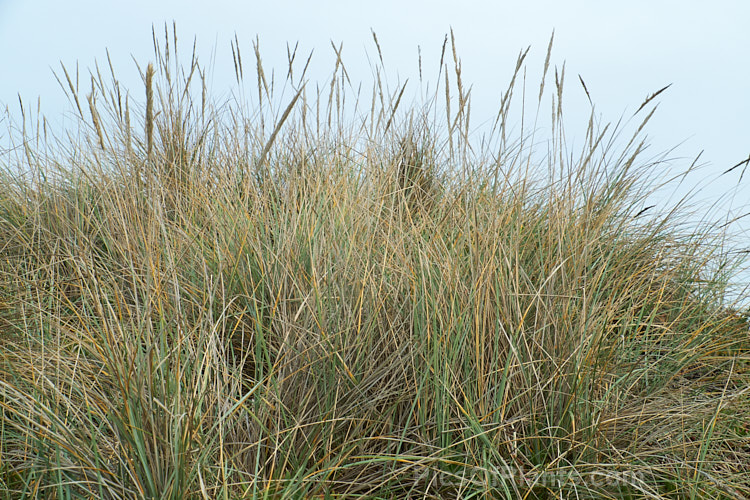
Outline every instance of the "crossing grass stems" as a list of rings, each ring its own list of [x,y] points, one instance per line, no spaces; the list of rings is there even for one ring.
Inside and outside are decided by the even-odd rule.
[[[551,66],[551,39],[536,108],[552,109],[549,139],[537,137],[539,115],[523,112],[521,133],[510,126],[529,50],[521,52],[489,138],[479,145],[471,139],[470,102],[452,32],[443,45],[438,81],[443,86],[421,105],[404,105],[406,84],[389,88],[377,36],[372,95],[362,98],[345,67],[340,45],[331,82],[316,87],[306,76],[311,61],[290,48],[286,82],[269,78],[255,41],[258,102],[212,102],[203,70],[196,57],[181,65],[175,28],[154,38],[154,60],[144,69],[145,109],[136,91],[122,89],[113,69],[91,71],[87,114],[79,104],[79,76],[64,69],[60,78],[80,116],[78,132],[54,138],[43,120],[27,116],[4,158],[0,200],[0,489],[9,498],[674,498],[740,498],[750,496],[750,382],[747,312],[725,301],[731,271],[744,264],[723,245],[723,233],[711,224],[685,230],[689,199],[668,213],[641,214],[648,195],[658,188],[659,164],[644,158],[642,130],[654,112],[650,98],[634,116],[636,132],[628,139],[626,126],[598,126],[592,109],[583,147],[576,151],[566,146],[562,110],[565,69]],[[239,42],[231,45],[238,85],[245,84]],[[549,151],[540,162],[532,147],[542,142]],[[543,86],[553,68],[556,82],[551,93]]]

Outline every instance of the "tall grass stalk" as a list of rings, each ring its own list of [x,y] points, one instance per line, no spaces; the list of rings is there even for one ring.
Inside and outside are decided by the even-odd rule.
[[[642,130],[654,112],[650,98],[636,114],[633,136],[623,139],[628,126],[597,126],[593,112],[580,150],[566,144],[563,117],[564,68],[553,67],[548,47],[537,109],[552,109],[547,155],[538,155],[538,111],[532,131],[513,136],[511,109],[529,51],[520,54],[491,135],[479,146],[472,142],[469,96],[452,32],[443,49],[440,94],[421,108],[404,106],[405,83],[390,93],[378,65],[369,110],[348,113],[344,98],[353,88],[338,48],[335,74],[316,93],[292,53],[284,88],[267,78],[256,42],[257,101],[251,113],[239,101],[218,106],[207,96],[205,74],[193,53],[189,67],[178,64],[176,31],[155,42],[155,59],[144,71],[145,108],[129,93],[93,74],[88,117],[80,111],[80,133],[41,143],[28,135],[25,114],[19,148],[5,152],[0,197],[0,489],[7,497],[94,498],[741,498],[750,496],[749,345],[747,314],[724,300],[729,270],[743,264],[725,251],[716,225],[685,231],[686,202],[666,214],[644,212],[647,198],[656,188],[660,165],[645,158]],[[238,40],[232,46],[238,84],[245,82]],[[64,71],[71,102],[79,103],[78,84]],[[554,68],[555,87],[543,86]]]

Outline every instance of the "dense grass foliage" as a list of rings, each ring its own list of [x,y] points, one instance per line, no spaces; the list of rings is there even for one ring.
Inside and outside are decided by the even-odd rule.
[[[660,166],[644,158],[641,130],[654,111],[651,100],[635,115],[640,124],[629,141],[618,127],[597,127],[592,115],[583,148],[567,149],[562,126],[563,69],[555,69],[555,83],[538,89],[541,110],[552,100],[552,138],[542,144],[533,132],[511,133],[511,103],[526,61],[524,52],[503,98],[491,140],[470,142],[470,105],[453,44],[444,47],[440,90],[422,107],[402,104],[403,88],[387,89],[378,66],[372,96],[359,98],[340,59],[330,82],[315,89],[305,78],[306,60],[293,58],[283,87],[267,76],[256,46],[257,103],[251,112],[238,101],[216,106],[206,88],[203,70],[194,59],[188,68],[175,63],[173,37],[155,48],[155,64],[141,69],[145,89],[123,90],[115,78],[93,72],[90,92],[79,88],[78,76],[63,72],[61,78],[80,117],[80,130],[53,141],[28,118],[5,158],[0,203],[0,489],[9,498],[738,498],[750,496],[750,341],[746,314],[724,303],[730,270],[742,264],[724,250],[721,230],[706,224],[686,230],[684,205],[666,214],[641,213]],[[234,45],[238,81],[249,70]],[[344,96],[358,101],[349,115]],[[543,69],[551,80],[549,52]]]

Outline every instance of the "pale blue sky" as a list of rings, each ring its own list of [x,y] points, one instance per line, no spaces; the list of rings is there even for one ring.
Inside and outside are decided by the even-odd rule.
[[[708,201],[730,201],[724,194],[738,183],[739,175],[717,176],[750,155],[750,3],[746,0],[716,0],[711,2],[660,0],[603,1],[599,0],[462,1],[390,1],[268,1],[264,2],[132,0],[124,3],[95,0],[0,0],[0,104],[17,116],[19,92],[27,104],[41,96],[42,110],[55,122],[68,107],[51,71],[62,63],[73,68],[77,60],[83,72],[97,60],[105,62],[105,47],[110,51],[120,79],[140,93],[139,80],[131,55],[144,64],[152,58],[151,25],[162,31],[164,23],[175,21],[185,50],[196,36],[204,64],[216,49],[212,84],[216,95],[225,95],[233,81],[230,42],[236,32],[246,58],[252,54],[251,42],[258,36],[265,65],[283,71],[286,66],[286,43],[299,42],[303,53],[315,48],[313,76],[327,77],[332,68],[331,40],[344,43],[344,60],[353,79],[367,81],[371,75],[365,52],[375,56],[370,30],[377,32],[390,77],[415,78],[417,71],[417,46],[421,45],[426,76],[434,82],[442,39],[452,26],[463,63],[463,80],[473,85],[472,116],[494,116],[501,92],[507,85],[519,50],[531,45],[529,61],[529,87],[536,90],[550,32],[556,30],[552,64],[566,63],[566,84],[570,135],[574,137],[577,126],[583,129],[589,109],[577,79],[580,73],[604,122],[631,115],[648,94],[672,83],[672,87],[660,97],[660,106],[648,129],[653,154],[680,145],[671,156],[684,157],[685,167],[703,149],[702,160],[708,164],[700,180],[708,184],[700,196]],[[738,215],[750,196],[740,191],[731,208]],[[742,183],[750,186],[750,171]]]
[[[316,49],[315,60],[324,77],[331,57],[330,40],[344,43],[344,57],[352,75],[367,80],[370,75],[364,52],[374,53],[369,29],[377,31],[388,70],[409,77],[416,73],[417,45],[421,45],[427,67],[430,55],[436,59],[444,34],[453,26],[463,64],[465,80],[473,84],[474,108],[496,108],[499,89],[505,88],[519,50],[531,44],[530,63],[533,69],[541,67],[550,33],[556,29],[553,63],[567,62],[568,94],[580,94],[575,75],[582,74],[598,111],[605,120],[616,120],[624,112],[635,109],[646,95],[672,82],[673,86],[662,96],[660,108],[649,133],[657,149],[665,149],[687,140],[680,151],[689,157],[705,148],[703,159],[725,169],[750,155],[750,41],[750,2],[742,0],[705,2],[661,1],[606,2],[593,0],[489,2],[463,1],[460,8],[452,1],[319,1],[315,2],[149,1],[110,2],[98,0],[0,0],[0,103],[16,107],[18,92],[29,103],[41,95],[43,108],[49,116],[60,112],[65,102],[51,71],[61,61],[72,67],[78,60],[83,70],[102,60],[108,47],[123,81],[138,82],[131,54],[142,63],[151,57],[151,26],[175,20],[185,49],[196,35],[205,62],[214,46],[217,52],[213,86],[218,92],[232,84],[230,41],[235,32],[249,57],[253,38],[259,36],[265,64],[285,68],[285,43],[299,41],[303,50]]]

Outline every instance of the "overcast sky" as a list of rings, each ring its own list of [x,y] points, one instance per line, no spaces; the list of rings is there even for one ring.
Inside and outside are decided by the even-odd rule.
[[[660,106],[648,129],[653,154],[679,146],[670,156],[687,165],[703,150],[703,199],[729,201],[724,194],[738,183],[740,175],[718,175],[750,155],[750,5],[747,0],[715,0],[711,2],[659,0],[604,1],[600,0],[428,1],[270,1],[260,2],[131,0],[123,3],[98,0],[0,0],[0,105],[18,116],[18,93],[29,104],[41,96],[42,111],[55,123],[69,107],[51,71],[62,62],[70,69],[78,62],[83,72],[97,61],[105,62],[108,48],[119,77],[126,85],[141,85],[131,55],[143,65],[153,59],[151,34],[152,24],[162,33],[165,22],[175,21],[185,50],[195,37],[204,63],[215,53],[211,84],[217,97],[230,91],[233,78],[230,42],[236,34],[247,59],[252,53],[252,42],[258,36],[265,66],[286,70],[286,44],[299,42],[302,53],[315,49],[313,63],[323,78],[332,70],[331,41],[344,44],[344,59],[352,79],[367,81],[371,75],[366,54],[375,55],[370,29],[377,32],[389,77],[414,78],[417,72],[417,46],[421,46],[426,79],[435,80],[442,41],[452,26],[462,61],[464,81],[472,85],[472,116],[481,116],[481,110],[497,111],[501,90],[506,88],[519,51],[531,45],[528,62],[530,70],[541,70],[550,34],[556,32],[552,63],[560,67],[565,61],[567,102],[572,103],[570,133],[586,125],[576,115],[587,117],[589,111],[577,77],[579,73],[586,83],[597,112],[605,122],[631,115],[647,95],[671,83],[672,87],[659,97]],[[732,208],[738,215],[750,195],[734,199]],[[750,189],[750,171],[742,182]],[[538,88],[538,81],[531,79],[531,86]]]
[[[164,22],[175,21],[185,49],[195,36],[204,59],[217,49],[213,86],[218,93],[230,87],[232,77],[230,42],[235,32],[246,54],[251,54],[251,43],[258,35],[265,64],[284,70],[287,42],[316,51],[314,61],[324,68],[332,56],[330,41],[344,42],[344,59],[354,78],[370,78],[365,52],[374,53],[370,29],[378,34],[388,71],[413,77],[417,67],[417,46],[421,46],[428,79],[431,54],[433,67],[444,36],[453,27],[463,64],[464,80],[473,84],[473,107],[496,109],[500,89],[505,89],[519,50],[531,45],[529,64],[541,69],[549,36],[555,30],[553,64],[566,63],[568,93],[581,95],[576,76],[581,74],[604,121],[616,120],[628,110],[632,113],[646,95],[672,82],[673,86],[661,97],[660,108],[649,132],[656,149],[665,149],[686,141],[679,151],[689,157],[705,149],[703,158],[721,171],[748,157],[750,149],[750,3],[744,0],[703,2],[660,0],[609,2],[595,0],[497,1],[456,1],[319,1],[313,2],[152,1],[109,2],[98,0],[0,0],[0,102],[16,109],[19,92],[26,102],[34,102],[39,95],[47,115],[58,113],[66,102],[51,72],[61,61],[71,68],[77,61],[83,70],[104,59],[108,48],[124,81],[138,82],[131,54],[141,63],[152,59],[151,26],[162,31]]]

